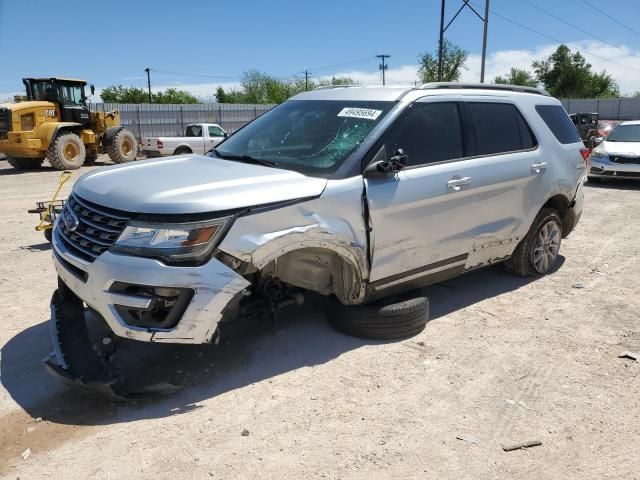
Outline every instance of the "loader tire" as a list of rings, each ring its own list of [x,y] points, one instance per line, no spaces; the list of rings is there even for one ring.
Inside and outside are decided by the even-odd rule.
[[[136,160],[137,150],[137,144],[135,136],[130,131],[122,128],[114,137],[111,143],[108,145],[107,150],[108,155],[114,163],[124,163]]]
[[[41,168],[44,158],[21,158],[11,157],[7,156],[6,159],[13,168],[17,170],[32,170]]]
[[[62,133],[56,137],[47,150],[46,157],[53,168],[57,170],[74,170],[79,168],[85,163],[86,151],[85,147],[79,136],[73,133]]]

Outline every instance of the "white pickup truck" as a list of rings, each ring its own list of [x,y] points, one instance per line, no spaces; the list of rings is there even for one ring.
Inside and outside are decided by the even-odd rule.
[[[181,137],[141,137],[141,150],[144,155],[151,157],[186,154],[192,153],[203,154],[209,151],[225,139],[228,135],[219,125],[212,123],[197,123],[187,125],[185,129],[185,136]]]

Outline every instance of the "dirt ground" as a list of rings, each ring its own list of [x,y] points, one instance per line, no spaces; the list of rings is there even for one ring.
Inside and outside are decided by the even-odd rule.
[[[26,213],[36,200],[48,198],[60,174],[51,170],[17,173],[0,160],[0,246],[0,349],[0,476],[11,479],[229,478],[428,479],[640,479],[640,363],[618,357],[622,351],[640,351],[639,291],[640,183],[608,183],[601,186],[586,185],[585,211],[579,227],[561,246],[561,266],[552,274],[537,280],[522,280],[505,274],[498,265],[429,288],[432,320],[418,337],[400,342],[373,342],[346,337],[331,330],[318,303],[285,312],[273,331],[258,331],[223,347],[161,347],[134,360],[140,370],[183,380],[184,387],[170,396],[127,404],[99,402],[68,390],[47,374],[40,360],[50,352],[48,301],[57,283],[47,242],[34,228],[36,217]],[[500,446],[531,440],[541,440],[542,446],[506,453]]]

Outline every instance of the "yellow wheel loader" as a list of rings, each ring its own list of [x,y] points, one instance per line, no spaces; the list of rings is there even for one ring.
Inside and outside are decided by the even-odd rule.
[[[9,163],[16,169],[38,169],[46,158],[53,167],[59,170],[72,170],[94,160],[99,153],[107,153],[114,163],[122,163],[135,160],[137,152],[137,140],[131,132],[120,125],[120,114],[117,110],[109,112],[91,112],[87,106],[85,92],[86,81],[64,78],[24,78],[23,82],[26,88],[26,101],[4,104],[0,104],[0,152],[5,154]],[[91,94],[95,89],[91,84]]]

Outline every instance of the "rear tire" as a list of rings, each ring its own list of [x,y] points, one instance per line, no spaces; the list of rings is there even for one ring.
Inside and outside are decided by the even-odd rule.
[[[86,151],[85,147],[79,136],[73,133],[62,133],[56,137],[47,150],[46,157],[53,168],[57,170],[74,170],[79,168],[85,163]]]
[[[15,170],[32,170],[41,168],[44,158],[19,158],[6,156],[6,160]]]
[[[43,231],[45,239],[49,242],[51,243],[52,241],[52,236],[53,230],[52,228],[48,228]]]
[[[560,250],[562,235],[562,222],[559,215],[555,209],[544,208],[537,215],[529,231],[516,248],[513,254],[505,263],[505,268],[509,272],[522,277],[540,276],[549,273],[555,264]]]
[[[128,129],[121,129],[114,137],[111,143],[108,145],[107,150],[108,155],[114,163],[127,163],[136,160],[137,152],[137,144],[135,136]]]
[[[179,147],[174,151],[174,155],[192,154],[193,153],[191,149],[187,147]]]
[[[408,338],[416,335],[424,329],[428,320],[429,308],[428,297],[420,296],[401,299],[395,302],[391,301],[357,306],[343,306],[336,298],[331,298],[328,309],[329,321],[335,329],[348,335],[362,338],[384,340],[395,340]]]

